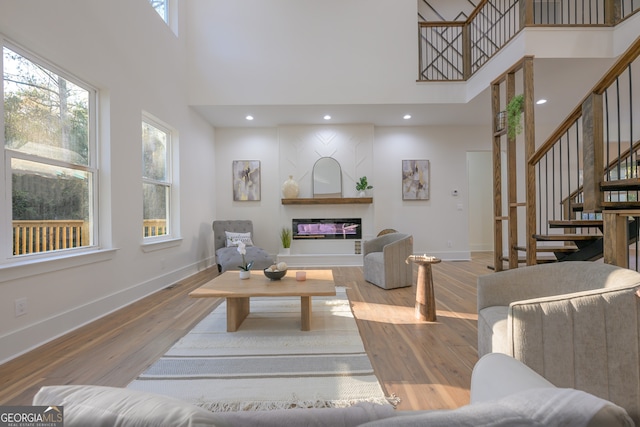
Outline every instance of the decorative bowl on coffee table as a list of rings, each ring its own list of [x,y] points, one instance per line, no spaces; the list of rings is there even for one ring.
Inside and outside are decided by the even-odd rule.
[[[270,279],[271,280],[279,280],[286,275],[287,271],[288,270],[279,270],[271,271],[267,269],[263,270],[263,271],[266,277]]]

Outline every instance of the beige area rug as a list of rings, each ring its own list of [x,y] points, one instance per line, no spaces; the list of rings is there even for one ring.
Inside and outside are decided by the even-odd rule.
[[[214,411],[262,410],[305,407],[345,407],[361,402],[370,402],[389,405],[365,352],[344,288],[338,288],[336,297],[312,297],[312,331],[300,331],[300,297],[284,298],[251,298],[251,312],[237,332],[226,333],[226,306],[224,302],[180,340],[160,359],[130,384],[127,388],[172,396]]]

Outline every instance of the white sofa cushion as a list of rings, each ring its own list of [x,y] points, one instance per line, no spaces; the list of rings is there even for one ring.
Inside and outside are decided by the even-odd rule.
[[[544,387],[527,390],[496,400],[467,405],[455,410],[422,411],[421,413],[410,415],[401,415],[371,422],[363,425],[367,427],[478,427],[541,427],[634,427],[634,423],[623,408],[584,392],[573,389],[550,388]]]
[[[32,404],[46,406],[52,405],[63,406],[64,427],[156,427],[161,426],[184,427],[205,427],[225,425],[227,423],[220,423],[213,413],[180,400],[164,396],[120,388],[78,385],[42,387],[34,397]]]

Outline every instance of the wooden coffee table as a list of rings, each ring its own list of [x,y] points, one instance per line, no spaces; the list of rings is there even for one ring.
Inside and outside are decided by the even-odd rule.
[[[238,271],[226,271],[192,292],[188,295],[195,298],[222,297],[226,298],[227,306],[227,332],[235,332],[250,312],[250,297],[270,297],[299,296],[301,300],[301,330],[308,332],[311,328],[311,314],[312,310],[311,301],[311,296],[336,296],[335,286],[331,269],[325,270],[306,270],[306,281],[296,281],[296,270],[288,270],[286,276],[277,281],[270,281],[261,270],[251,272],[251,279],[240,280]]]

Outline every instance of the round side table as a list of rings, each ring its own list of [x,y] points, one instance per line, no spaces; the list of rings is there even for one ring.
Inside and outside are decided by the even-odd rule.
[[[424,255],[410,255],[405,262],[407,263],[412,262],[418,265],[418,275],[416,285],[417,289],[416,292],[415,317],[420,320],[433,322],[436,321],[436,309],[431,264],[441,263],[441,259]]]

